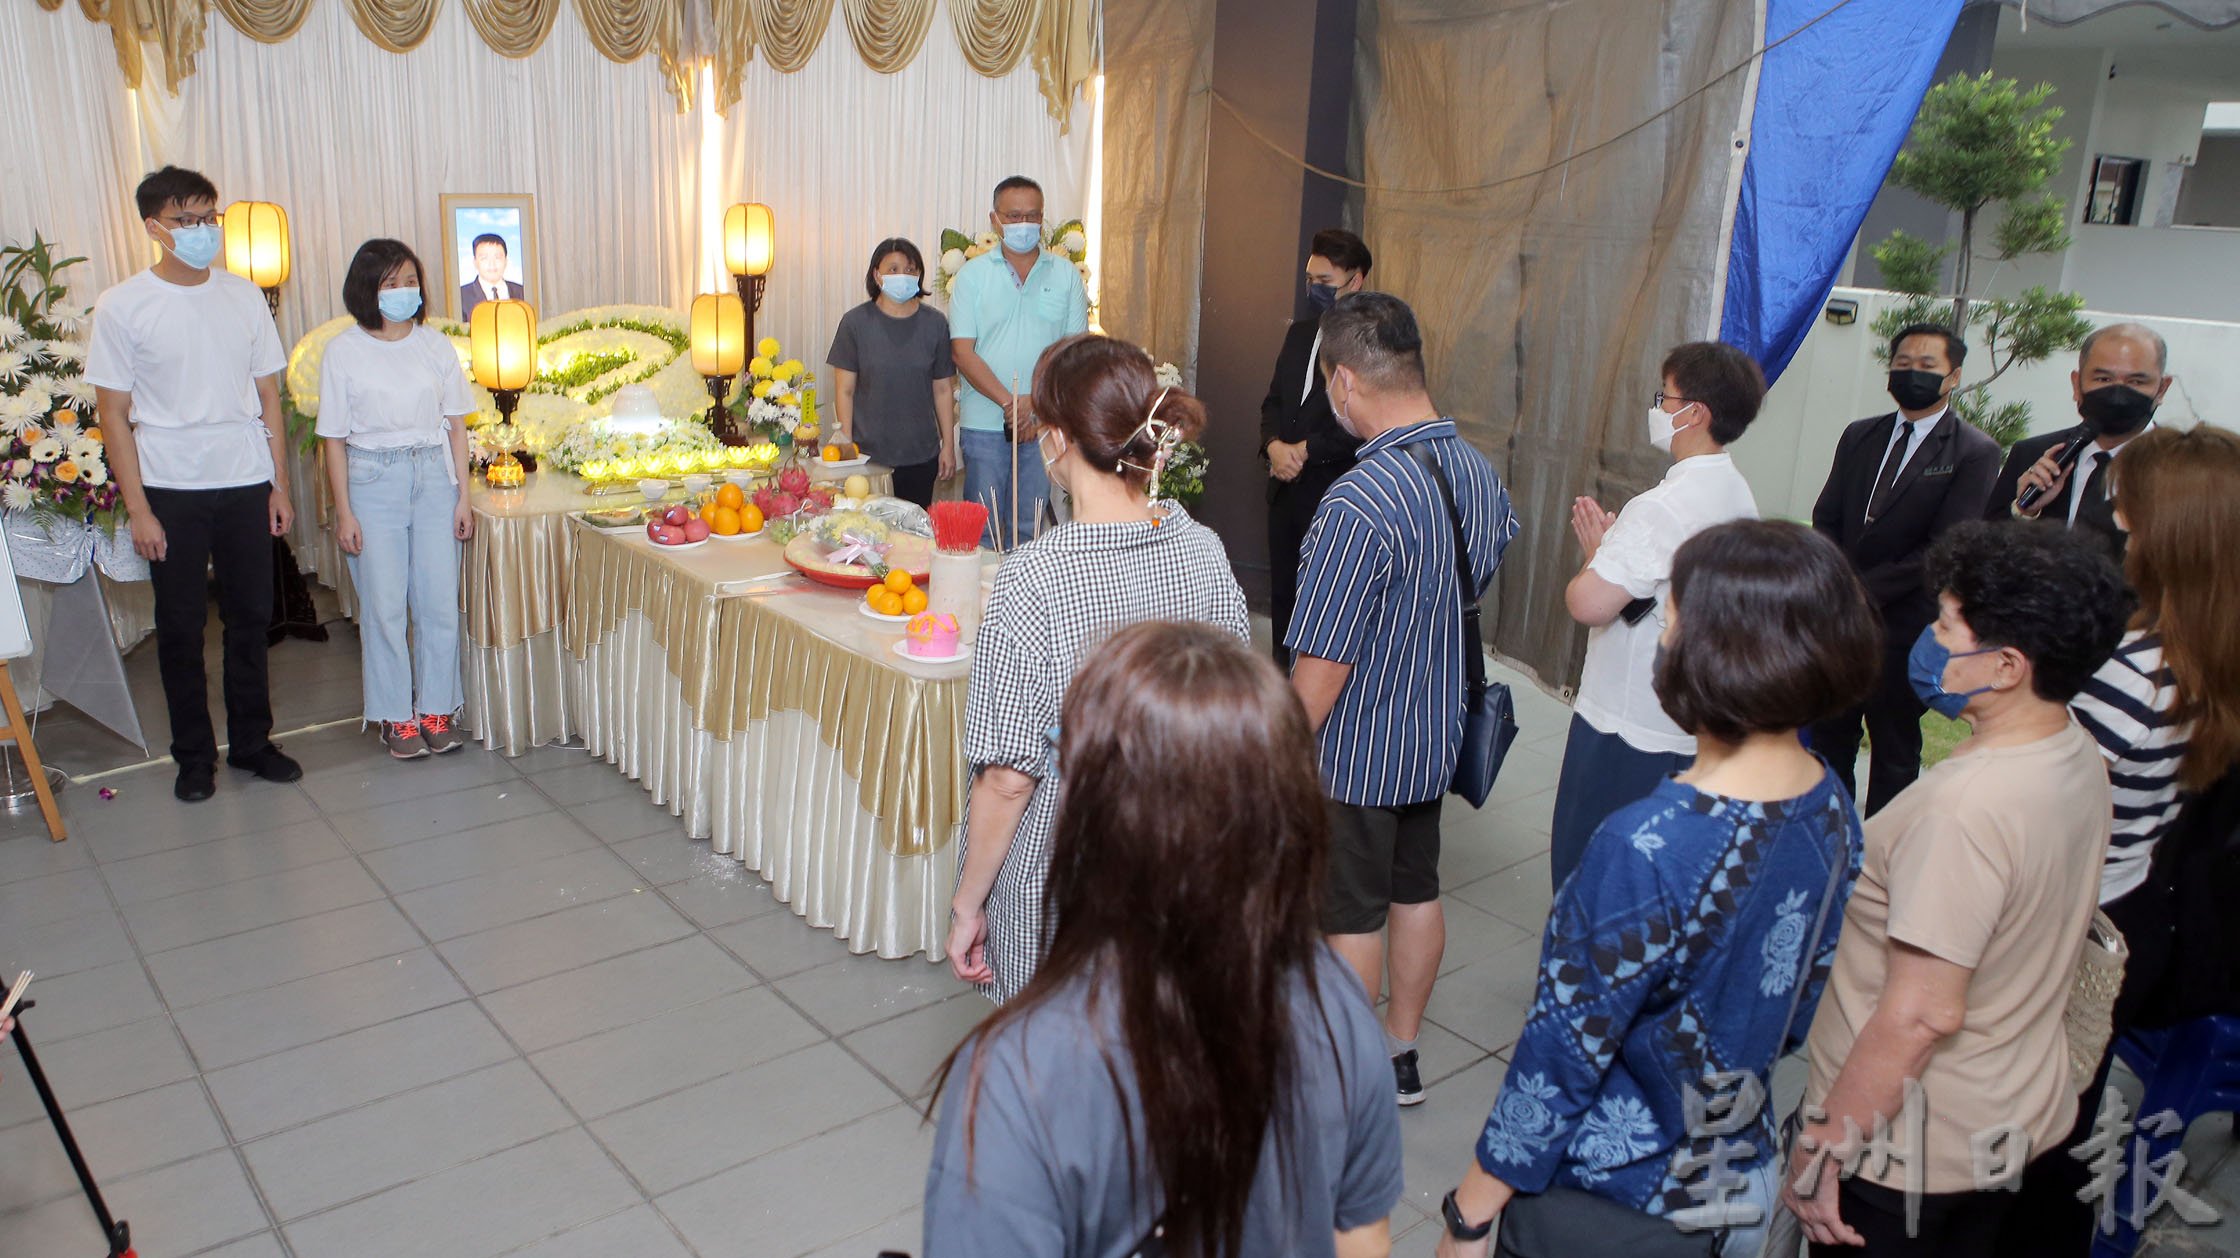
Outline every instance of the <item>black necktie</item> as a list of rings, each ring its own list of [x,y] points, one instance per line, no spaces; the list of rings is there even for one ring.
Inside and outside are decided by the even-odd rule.
[[[2106,494],[2105,475],[2111,456],[2106,450],[2096,450],[2090,455],[2093,464],[2083,485],[2074,511],[2070,513],[2069,521],[2072,525],[2085,516],[2091,504],[2104,502]]]
[[[1911,444],[1914,421],[1899,421],[1897,438],[1890,449],[1875,485],[1866,514],[1866,521],[1872,523],[1884,510],[1906,463]]]

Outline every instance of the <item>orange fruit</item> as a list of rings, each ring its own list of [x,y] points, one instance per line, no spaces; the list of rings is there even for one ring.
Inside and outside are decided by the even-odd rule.
[[[740,530],[740,516],[738,511],[731,506],[719,504],[709,510],[708,521],[711,532],[724,536],[735,536]]]
[[[914,580],[909,572],[899,568],[889,569],[884,579],[884,587],[898,596],[910,591],[914,585]]]
[[[913,588],[901,596],[901,613],[916,616],[927,609],[928,601],[926,593],[922,589]]]
[[[714,500],[717,506],[728,508],[736,511],[746,506],[746,497],[742,488],[737,484],[727,482],[717,489]]]
[[[838,445],[828,444],[823,447],[821,454],[822,461],[829,463],[838,462],[841,456]]]
[[[890,590],[879,588],[874,591],[877,600],[873,605],[873,610],[883,615],[894,616],[902,613],[902,598]]]
[[[749,504],[739,509],[740,532],[751,534],[760,532],[764,526],[765,521],[763,513],[759,507]]]

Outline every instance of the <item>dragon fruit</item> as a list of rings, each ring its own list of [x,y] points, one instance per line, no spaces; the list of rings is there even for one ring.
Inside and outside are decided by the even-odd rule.
[[[778,479],[778,488],[786,494],[801,495],[810,488],[811,479],[807,471],[798,467],[791,467],[781,473]]]
[[[777,517],[790,516],[800,508],[801,501],[793,492],[781,492],[773,495],[769,506],[766,510],[766,516]]]

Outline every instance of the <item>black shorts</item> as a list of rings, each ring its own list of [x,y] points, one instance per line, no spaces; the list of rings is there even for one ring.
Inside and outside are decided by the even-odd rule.
[[[1326,801],[1330,825],[1329,873],[1323,927],[1330,934],[1372,934],[1384,928],[1389,905],[1435,902],[1439,897],[1440,798],[1426,802],[1388,807]]]

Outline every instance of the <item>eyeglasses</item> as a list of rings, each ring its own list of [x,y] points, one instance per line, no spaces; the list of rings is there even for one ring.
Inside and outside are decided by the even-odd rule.
[[[1671,395],[1659,390],[1653,397],[1654,404],[1661,410],[1668,401],[1686,404],[1696,401],[1676,395]]]
[[[213,212],[199,215],[179,214],[159,215],[156,220],[174,228],[198,226],[216,226],[222,223],[222,212]]]
[[[999,213],[998,218],[1005,223],[1030,223],[1039,224],[1043,222],[1043,214],[1041,210],[1027,212]]]

